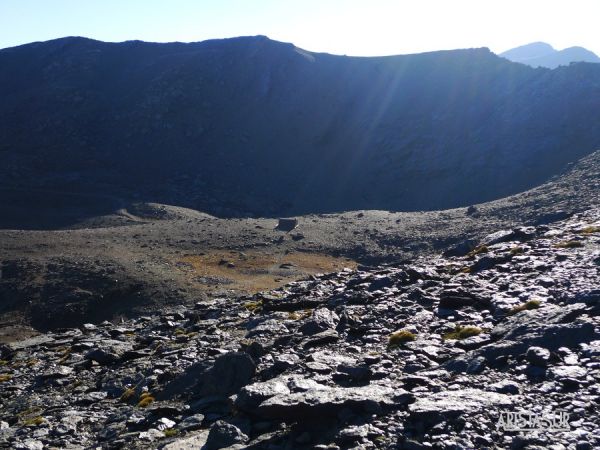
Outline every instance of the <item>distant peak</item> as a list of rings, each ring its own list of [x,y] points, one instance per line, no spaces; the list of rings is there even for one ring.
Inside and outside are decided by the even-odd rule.
[[[571,47],[558,51],[548,44],[543,42],[535,42],[511,49],[498,55],[514,62],[525,64],[535,67],[555,68],[559,66],[563,66],[575,62],[600,62],[600,58],[592,52],[582,47],[578,46]]]
[[[25,48],[29,47],[31,48],[43,46],[49,46],[49,47],[66,45],[67,44],[81,43],[102,42],[88,38],[79,36],[67,36],[44,41],[37,41],[6,48],[1,50],[8,50],[20,48]]]
[[[536,41],[538,42],[535,42],[523,45],[521,48],[526,47],[534,48],[538,48],[542,49],[542,48],[550,50],[555,50],[553,46],[548,43],[540,41]]]
[[[33,43],[34,44],[68,44],[89,43],[99,43],[103,41],[101,41],[85,37],[79,36],[68,36],[45,41]]]
[[[506,51],[500,54],[500,56],[510,59],[516,58],[520,59],[526,57],[539,57],[545,55],[554,53],[556,50],[550,44],[543,42],[534,42],[528,44],[522,45]]]

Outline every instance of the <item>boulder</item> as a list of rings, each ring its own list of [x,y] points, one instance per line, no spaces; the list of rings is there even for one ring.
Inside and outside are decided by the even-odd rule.
[[[443,252],[443,256],[448,257],[462,257],[468,254],[477,247],[478,241],[474,239],[468,239],[461,242],[451,247]]]
[[[219,420],[212,425],[205,444],[202,450],[216,450],[225,448],[237,444],[244,444],[249,440],[248,436],[242,432],[239,428],[234,425],[221,420]]]
[[[330,329],[316,334],[310,337],[303,345],[304,349],[309,349],[315,347],[321,346],[337,342],[339,339],[339,334],[334,330]]]
[[[250,356],[245,353],[239,352],[232,352],[223,355],[217,358],[212,368],[199,380],[200,392],[203,395],[217,395],[228,396],[238,392],[244,386],[251,382],[256,370],[256,365]]]
[[[300,331],[305,335],[313,335],[330,329],[334,329],[339,321],[339,318],[337,314],[326,308],[318,308],[313,311],[310,321],[308,321],[300,327]]]
[[[120,341],[106,340],[98,346],[89,351],[85,356],[86,359],[94,361],[101,365],[108,365],[116,363],[120,361],[125,353],[132,350],[131,346]]]
[[[157,397],[161,400],[185,396],[207,396],[227,397],[238,392],[244,386],[251,382],[256,370],[256,365],[250,356],[241,352],[230,352],[218,357],[212,366],[204,362],[199,362],[187,368],[184,372],[169,383]]]
[[[277,228],[279,230],[288,232],[294,230],[298,224],[298,220],[295,218],[279,218]]]
[[[541,347],[533,346],[528,349],[526,353],[526,357],[527,361],[536,366],[541,367],[545,367],[547,366],[551,356],[550,352],[546,349]]]

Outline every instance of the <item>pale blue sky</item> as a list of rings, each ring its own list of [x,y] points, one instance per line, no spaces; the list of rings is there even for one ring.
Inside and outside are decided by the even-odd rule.
[[[497,52],[534,41],[545,41],[560,49],[574,45],[581,45],[600,54],[600,35],[597,24],[600,17],[600,0],[592,0],[298,0],[0,0],[0,48],[36,41],[75,35],[110,41],[119,41],[135,39],[160,42],[173,41],[198,41],[214,38],[262,34],[274,39],[293,43],[308,50],[351,55],[380,55],[408,53],[444,49],[486,46]]]

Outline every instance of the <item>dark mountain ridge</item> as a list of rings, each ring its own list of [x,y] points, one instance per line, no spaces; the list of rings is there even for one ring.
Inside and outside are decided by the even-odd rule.
[[[99,194],[116,197],[117,202],[150,201],[191,207],[220,215],[273,215],[363,209],[414,210],[455,207],[506,196],[540,184],[570,163],[600,147],[600,66],[581,63],[555,70],[535,69],[507,61],[482,48],[399,56],[364,58],[313,53],[259,36],[187,44],[177,43],[162,44],[139,42],[107,43],[81,38],[66,38],[0,50],[0,148],[0,188],[10,188],[9,202],[21,201],[15,193],[36,190],[90,195],[92,204]]]

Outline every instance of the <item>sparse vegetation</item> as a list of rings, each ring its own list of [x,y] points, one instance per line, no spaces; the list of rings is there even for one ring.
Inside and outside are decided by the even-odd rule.
[[[43,410],[39,407],[37,406],[33,406],[17,413],[17,416],[23,421],[25,417],[35,415],[39,415],[39,413]]]
[[[24,426],[30,426],[30,427],[42,425],[45,421],[46,420],[42,417],[40,416],[36,416],[31,418],[26,419],[22,422]]]
[[[165,437],[173,437],[177,435],[179,431],[173,428],[170,428],[163,431]]]
[[[416,340],[416,334],[413,333],[407,330],[403,329],[395,332],[390,335],[388,341],[388,346],[393,347],[401,345],[408,342]]]
[[[512,248],[511,247],[510,254],[513,255],[513,256],[523,254],[525,250],[524,249],[523,247],[517,246]]]
[[[31,427],[35,427],[43,424],[46,420],[41,416],[42,408],[35,406],[26,409],[20,412],[16,415],[18,419],[19,424],[23,426]]]
[[[583,234],[587,234],[600,233],[600,226],[596,225],[586,226],[581,232]]]
[[[290,252],[282,256],[268,250],[250,250],[245,252],[220,250],[210,250],[196,255],[186,255],[176,260],[175,264],[184,272],[195,278],[199,276],[208,279],[220,280],[220,283],[226,283],[230,289],[248,293],[255,293],[276,288],[296,279],[312,274],[332,272],[340,270],[346,267],[355,268],[358,263],[346,258],[323,253],[295,252]],[[225,264],[219,264],[222,259],[234,263],[235,267],[229,267]],[[280,270],[282,265],[288,265],[288,269]]]
[[[482,245],[478,246],[470,252],[469,252],[468,256],[471,257],[473,257],[479,254],[485,253],[489,252],[489,248],[485,245]]]
[[[125,390],[120,397],[120,401],[123,402],[127,402],[132,399],[135,394],[135,389],[133,388],[127,388]]]
[[[291,320],[300,320],[305,319],[311,316],[312,312],[312,309],[305,309],[299,312],[297,311],[292,311],[288,313],[288,319]]]
[[[262,299],[258,301],[254,301],[248,302],[244,304],[245,309],[251,312],[255,312],[261,309],[263,305]]]
[[[382,444],[386,441],[386,437],[382,435],[377,435],[373,440],[377,443]]]
[[[554,245],[554,247],[559,248],[569,249],[574,248],[580,248],[584,247],[584,244],[580,241],[574,240],[570,240],[568,241],[563,241],[558,243]]]
[[[0,374],[0,382],[5,382],[9,381],[14,377],[10,374]]]
[[[456,275],[462,273],[468,274],[472,272],[472,268],[473,267],[469,266],[448,265],[447,267],[446,265],[446,269],[450,275]]]
[[[140,395],[139,400],[137,406],[141,408],[144,408],[148,406],[153,402],[155,401],[155,399],[149,392],[145,392]]]
[[[441,337],[445,340],[460,340],[475,336],[481,334],[483,330],[481,328],[473,326],[466,326],[456,325],[454,330],[445,334]]]
[[[174,334],[176,337],[180,337],[191,338],[197,335],[197,332],[192,331],[188,331],[186,330],[181,328],[177,328],[174,332]]]
[[[538,309],[541,305],[541,301],[537,299],[532,299],[520,305],[516,306],[510,310],[509,315],[513,315],[525,310],[529,310]]]
[[[57,354],[61,357],[60,358],[57,362],[57,364],[63,365],[69,358],[72,352],[72,348],[67,346],[68,347],[61,347],[56,349]]]

